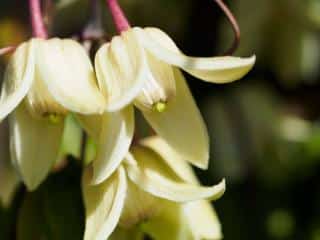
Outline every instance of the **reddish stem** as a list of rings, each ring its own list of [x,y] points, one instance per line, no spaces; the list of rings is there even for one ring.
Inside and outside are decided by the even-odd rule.
[[[240,41],[241,31],[240,33],[240,28],[235,17],[231,11],[223,1],[224,0],[214,0],[225,14],[233,29],[234,35],[235,36],[234,39],[233,43],[229,50],[224,54],[227,55],[232,55],[237,49],[239,45]]]
[[[41,38],[45,39],[48,38],[47,30],[46,30],[43,19],[41,11],[40,0],[29,0],[29,5],[30,17],[32,26],[33,34],[34,37]]]
[[[129,29],[130,27],[130,25],[128,21],[117,0],[106,0],[106,2],[113,18],[115,24],[118,32],[120,33]]]
[[[14,46],[10,46],[2,48],[0,50],[0,56],[3,55],[4,55],[11,52],[15,50],[17,48]]]

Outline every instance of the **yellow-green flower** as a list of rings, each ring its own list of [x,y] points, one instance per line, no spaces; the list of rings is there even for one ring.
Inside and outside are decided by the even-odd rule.
[[[55,38],[50,40],[32,39],[20,45],[13,55],[6,69],[0,104],[0,121],[10,114],[10,142],[12,160],[28,189],[33,190],[44,180],[57,158],[63,131],[64,117],[69,111],[81,115],[102,113],[104,111],[105,101],[97,86],[94,71],[90,60],[82,46],[73,40]]]
[[[223,181],[218,185],[210,187],[199,186],[193,179],[195,178],[189,165],[175,153],[171,149],[166,143],[159,138],[155,137],[142,141],[141,145],[133,147],[121,165],[112,175],[112,176],[99,185],[92,185],[92,169],[88,167],[83,176],[83,193],[86,211],[86,219],[85,240],[92,240],[107,239],[118,225],[125,228],[130,228],[142,223],[148,223],[150,220],[150,226],[146,226],[146,229],[153,226],[162,217],[164,212],[168,213],[167,209],[177,209],[183,216],[183,220],[193,216],[195,209],[199,210],[203,209],[203,202],[198,202],[198,200],[207,199],[215,200],[221,197],[225,190],[225,182]],[[163,154],[156,150],[156,146],[153,144],[161,142],[163,147]],[[195,201],[196,206],[187,206],[188,202],[192,202]],[[203,224],[210,224],[210,220],[203,219]],[[190,181],[189,174],[193,174]],[[180,226],[180,220],[176,225]],[[211,213],[202,213],[205,215]],[[180,231],[178,228],[174,231]]]
[[[190,91],[182,74],[178,67],[198,78],[209,82],[224,83],[236,80],[244,76],[252,67],[255,61],[255,57],[247,58],[228,57],[196,58],[183,55],[170,38],[157,28],[149,28],[143,29],[136,27],[123,32],[120,36],[115,36],[110,42],[105,44],[98,50],[95,60],[95,67],[99,86],[107,100],[106,109],[110,112],[116,112],[124,108],[129,109],[134,105],[138,107],[154,130],[178,153],[186,160],[198,167],[204,169],[208,167],[209,149],[209,141],[206,127]],[[111,171],[103,170],[93,163],[93,182],[100,183],[113,173]],[[107,166],[111,161],[105,160],[104,169],[111,169]]]

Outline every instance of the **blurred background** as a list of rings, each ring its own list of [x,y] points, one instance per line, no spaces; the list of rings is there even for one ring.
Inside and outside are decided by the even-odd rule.
[[[187,77],[194,95],[207,123],[211,138],[211,160],[209,172],[196,171],[204,184],[212,184],[225,177],[227,181],[227,192],[215,205],[221,221],[225,240],[271,239],[278,240],[293,239],[320,240],[320,110],[319,106],[320,100],[320,0],[232,0],[226,2],[238,20],[242,33],[240,46],[235,55],[240,56],[257,55],[257,63],[253,71],[243,79],[235,83],[224,85],[213,85]],[[2,196],[2,206],[0,212],[0,239],[49,239],[32,235],[32,227],[21,227],[28,225],[24,221],[36,223],[39,229],[50,233],[50,239],[81,239],[83,228],[83,211],[77,182],[80,176],[79,166],[71,164],[61,172],[53,174],[37,193],[24,197],[24,189],[11,187],[18,184],[16,177],[6,171],[10,167],[4,162],[9,158],[7,143],[6,124],[2,124],[0,131],[0,160],[0,188]],[[185,53],[194,56],[212,56],[221,55],[231,44],[233,39],[232,30],[222,12],[212,0],[119,0],[133,25],[159,27],[170,35]],[[46,4],[46,19],[50,24],[51,34],[55,36],[68,37],[81,33],[91,17],[88,0],[54,0],[55,7]],[[30,37],[27,1],[15,0],[1,0],[0,17],[0,47],[16,44]],[[100,9],[107,38],[113,37],[114,31],[109,16],[104,7]],[[38,216],[29,213],[32,209],[39,212]],[[2,71],[7,58],[2,58]]]

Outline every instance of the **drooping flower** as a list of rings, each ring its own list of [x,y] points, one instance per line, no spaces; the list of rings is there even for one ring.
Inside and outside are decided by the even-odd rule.
[[[133,147],[121,165],[107,180],[98,185],[91,185],[92,171],[91,167],[86,169],[83,178],[83,192],[86,211],[86,227],[84,239],[91,240],[107,239],[117,226],[125,228],[130,228],[136,226],[141,223],[146,223],[146,231],[151,233],[158,234],[151,229],[162,219],[169,219],[164,224],[170,224],[170,216],[166,215],[171,211],[178,212],[184,220],[193,216],[195,209],[203,211],[203,204],[202,199],[209,199],[214,200],[220,198],[223,194],[225,190],[225,182],[223,181],[218,185],[211,187],[204,187],[199,185],[193,179],[195,178],[189,165],[174,152],[169,147],[165,142],[157,137],[148,139],[142,141],[140,145]],[[172,231],[180,231],[181,220],[177,215],[175,218],[177,228]],[[161,142],[162,149],[167,149],[164,151],[158,151],[156,145]],[[217,224],[212,222],[204,219],[202,224]],[[187,205],[190,201],[196,203],[193,207]],[[181,225],[191,224],[191,222],[185,222]],[[194,231],[189,227],[190,235]],[[207,228],[204,225],[199,231]],[[211,214],[203,212],[204,216]],[[192,179],[190,180],[189,174],[191,174]]]
[[[154,28],[147,28],[143,29],[138,27],[131,28],[127,26],[119,36],[115,36],[110,42],[103,45],[98,51],[95,58],[95,66],[99,87],[107,100],[106,109],[110,112],[116,112],[125,108],[130,109],[134,105],[139,108],[153,129],[186,160],[198,167],[204,169],[208,167],[209,149],[209,141],[206,127],[185,80],[179,68],[202,80],[215,83],[226,83],[240,79],[251,69],[255,61],[255,57],[248,58],[226,57],[201,58],[189,57],[182,54],[173,41],[161,30]],[[99,167],[93,162],[93,182],[100,183],[112,174],[110,163],[114,166],[121,164],[105,159],[103,164]],[[111,0],[107,2],[116,2]]]
[[[33,190],[44,180],[58,156],[64,125],[64,118],[69,111],[80,115],[95,114],[100,114],[104,111],[105,101],[97,86],[94,71],[89,58],[81,45],[72,40],[55,38],[47,40],[34,38],[20,45],[13,55],[6,69],[0,104],[0,121],[10,114],[10,136],[11,158],[25,184],[29,190]]]

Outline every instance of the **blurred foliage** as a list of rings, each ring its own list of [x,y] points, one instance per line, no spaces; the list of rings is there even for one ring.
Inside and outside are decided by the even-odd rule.
[[[318,105],[320,101],[320,0],[232,0],[226,1],[238,19],[242,33],[241,43],[236,55],[245,56],[257,54],[257,66],[246,78],[235,83],[221,86],[208,84],[188,78],[192,90],[206,121],[211,139],[211,160],[209,172],[197,171],[203,183],[211,183],[226,176],[228,189],[224,197],[215,204],[222,223],[225,240],[272,239],[320,240],[320,111]],[[65,137],[59,160],[65,161],[65,153],[70,155],[61,167],[34,193],[26,193],[22,186],[14,190],[13,202],[6,210],[3,205],[0,211],[0,240],[22,239],[29,239],[81,239],[83,228],[83,210],[80,187],[80,163],[74,159],[79,158],[82,135],[75,120],[71,116],[66,119],[71,138]],[[133,26],[156,26],[167,32],[186,53],[195,55],[212,56],[224,52],[232,40],[231,29],[225,18],[212,0],[155,0],[151,1],[137,0],[120,0]],[[52,35],[69,37],[80,34],[89,19],[91,14],[88,0],[54,0],[55,8],[46,4],[46,18]],[[14,0],[2,0],[0,11],[0,46],[19,43],[30,36],[26,1]],[[114,33],[114,28],[101,0],[101,9],[104,29],[110,38]],[[138,116],[137,121],[139,137],[150,135],[152,131],[143,127],[142,118]],[[95,146],[91,139],[87,139],[88,150],[85,154],[86,163],[92,159]],[[4,177],[1,171],[9,165],[0,164],[0,185],[5,184]],[[1,149],[5,147],[7,135],[0,134]],[[9,159],[3,149],[1,159]]]

